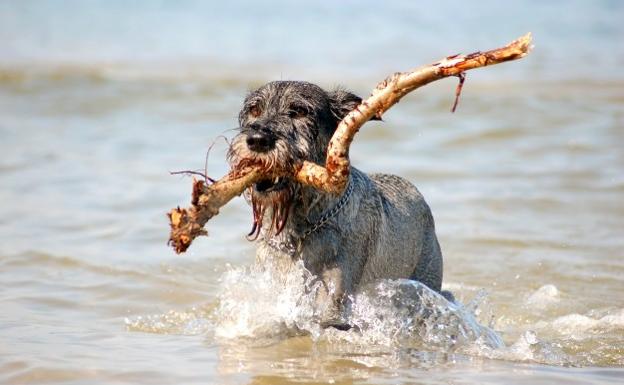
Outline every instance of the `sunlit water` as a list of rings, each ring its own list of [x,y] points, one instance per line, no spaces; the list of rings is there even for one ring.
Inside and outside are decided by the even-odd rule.
[[[614,383],[624,379],[624,102],[622,5],[618,2],[483,2],[469,6],[443,1],[425,8],[408,2],[385,5],[356,2],[300,7],[285,2],[273,7],[250,2],[228,4],[127,2],[26,3],[17,1],[0,3],[0,337],[0,383],[184,383],[219,384],[342,383]],[[167,209],[189,203],[190,179],[168,175],[170,170],[202,169],[207,148],[220,133],[231,137],[242,98],[249,89],[272,79],[305,79],[329,88],[339,84],[364,95],[387,74],[435,60],[449,53],[495,47],[530,30],[535,34],[535,52],[522,61],[469,73],[457,113],[449,114],[456,80],[441,81],[413,93],[384,116],[385,122],[368,123],[355,140],[351,157],[360,170],[397,173],[417,184],[432,208],[445,260],[445,285],[459,300],[453,304],[414,281],[379,281],[355,294],[349,315],[352,331],[323,330],[315,319],[314,282],[302,267],[281,278],[252,266],[254,246],[243,238],[251,224],[251,212],[242,199],[233,201],[209,225],[210,237],[198,240],[185,255],[177,256],[167,247]],[[210,153],[208,173],[216,178],[226,170],[222,141]]]

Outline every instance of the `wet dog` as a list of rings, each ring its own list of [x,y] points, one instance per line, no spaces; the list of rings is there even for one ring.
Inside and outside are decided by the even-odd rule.
[[[360,285],[378,279],[408,278],[419,281],[440,293],[443,271],[442,255],[436,236],[432,214],[422,195],[410,182],[397,176],[385,174],[366,174],[352,166],[348,186],[341,196],[335,196],[298,183],[286,177],[262,180],[252,187],[248,197],[252,205],[254,222],[250,237],[258,242],[256,262],[273,269],[277,275],[290,269],[301,259],[307,269],[322,282],[322,288],[317,296],[319,321],[325,326],[345,327],[345,312],[350,296]],[[339,122],[362,101],[360,97],[341,89],[328,92],[311,83],[291,81],[276,81],[265,85],[247,95],[239,115],[240,132],[233,139],[228,155],[229,162],[234,165],[247,158],[258,161],[270,168],[290,169],[304,160],[324,164],[328,143]]]

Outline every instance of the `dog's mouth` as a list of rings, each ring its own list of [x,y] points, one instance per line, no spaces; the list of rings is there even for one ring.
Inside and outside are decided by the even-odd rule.
[[[254,192],[263,194],[267,194],[271,192],[283,190],[288,187],[288,182],[287,178],[283,177],[276,177],[271,179],[265,179],[261,180],[253,185]]]
[[[271,220],[266,229],[271,234],[275,236],[279,235],[285,227],[289,216],[294,194],[294,186],[290,179],[286,177],[275,177],[270,179],[264,179],[259,181],[252,186],[251,193],[251,199],[253,214],[253,224],[251,232],[247,235],[249,240],[256,240],[264,223],[265,214],[270,215]]]

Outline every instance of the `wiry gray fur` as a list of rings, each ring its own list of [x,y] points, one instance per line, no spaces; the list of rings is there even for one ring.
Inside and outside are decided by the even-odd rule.
[[[274,269],[276,274],[289,270],[297,259],[303,259],[306,268],[323,281],[323,290],[318,300],[324,309],[319,315],[324,325],[342,325],[344,304],[359,285],[377,279],[409,278],[420,281],[436,291],[440,291],[443,272],[442,256],[435,232],[433,216],[419,191],[409,182],[397,176],[384,174],[368,175],[352,167],[350,181],[353,186],[353,192],[347,204],[321,228],[304,238],[303,234],[329,209],[334,206],[340,198],[294,182],[290,179],[281,190],[262,193],[254,189],[250,197],[255,206],[268,207],[265,215],[260,216],[260,233],[256,257],[257,263]],[[324,163],[328,142],[339,121],[362,100],[358,97],[343,90],[327,92],[315,85],[306,82],[279,81],[266,84],[248,95],[239,116],[240,132],[233,140],[229,155],[230,162],[234,164],[243,159],[253,158],[273,167],[291,166],[303,160]],[[249,135],[265,135],[275,140],[270,147],[255,151],[249,148]],[[272,216],[283,216],[285,210],[288,215],[283,230],[278,235]]]

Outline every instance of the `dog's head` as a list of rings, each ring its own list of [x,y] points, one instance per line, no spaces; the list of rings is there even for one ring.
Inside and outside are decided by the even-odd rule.
[[[305,161],[324,163],[328,143],[338,124],[345,116],[361,102],[361,98],[344,90],[326,91],[311,83],[295,81],[274,81],[266,84],[248,95],[239,114],[240,131],[233,140],[227,157],[233,166],[243,160],[261,164],[268,172],[291,171],[295,165]],[[285,177],[278,177],[259,181],[252,187],[252,202],[254,210],[254,227],[261,225],[264,212],[268,207],[273,211],[272,227],[279,233],[285,225],[295,188],[295,181]]]

